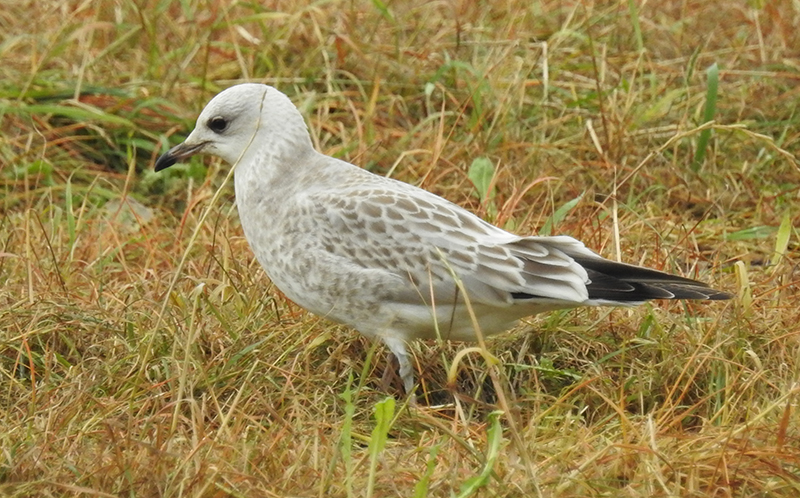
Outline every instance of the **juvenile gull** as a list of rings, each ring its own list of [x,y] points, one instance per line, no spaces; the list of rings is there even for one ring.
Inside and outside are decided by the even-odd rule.
[[[582,306],[639,304],[650,299],[722,300],[732,297],[698,281],[602,258],[569,236],[518,236],[494,226],[449,201],[414,186],[367,172],[349,163],[319,153],[313,148],[304,119],[288,97],[274,88],[260,84],[240,84],[222,91],[207,104],[188,138],[156,160],[156,172],[198,153],[212,154],[235,166],[234,178],[236,201],[246,239],[270,279],[287,297],[309,311],[347,325],[386,344],[398,360],[406,392],[411,393],[415,382],[406,342],[420,337],[475,341],[477,335],[467,307],[471,307],[481,334],[492,335],[511,328],[519,319],[545,311]]]

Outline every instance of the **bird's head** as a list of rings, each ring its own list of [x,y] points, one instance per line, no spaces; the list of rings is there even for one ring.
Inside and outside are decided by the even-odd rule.
[[[264,141],[262,135],[281,134],[281,122],[287,114],[299,119],[301,129],[307,134],[306,128],[296,108],[286,96],[274,88],[263,84],[246,83],[233,86],[216,95],[206,106],[198,117],[195,128],[184,142],[174,147],[160,157],[155,164],[155,171],[160,171],[199,153],[214,155],[233,165],[246,153],[255,140]]]

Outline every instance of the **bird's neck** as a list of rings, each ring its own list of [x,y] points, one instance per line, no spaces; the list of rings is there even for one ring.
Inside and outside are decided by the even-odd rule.
[[[236,166],[234,173],[234,179],[237,201],[240,209],[247,209],[250,202],[273,202],[280,203],[295,192],[303,182],[303,178],[311,173],[317,163],[316,159],[319,154],[314,150],[307,132],[303,128],[303,133],[292,136],[283,135],[277,139],[276,135],[265,134],[263,138],[256,137],[252,145]]]

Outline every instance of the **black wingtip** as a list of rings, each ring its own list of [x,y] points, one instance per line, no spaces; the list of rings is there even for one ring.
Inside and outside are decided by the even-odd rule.
[[[664,273],[660,271],[611,261],[603,259],[587,258],[575,258],[587,271],[591,282],[587,287],[590,299],[595,299],[625,302],[638,302],[655,299],[714,300],[727,300],[733,298],[733,294],[715,289],[702,282],[687,278]]]

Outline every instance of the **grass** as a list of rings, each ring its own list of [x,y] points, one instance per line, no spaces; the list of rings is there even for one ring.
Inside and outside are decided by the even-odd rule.
[[[44,2],[6,6],[0,32],[0,183],[0,371],[6,387],[0,400],[0,493],[4,496],[559,496],[796,496],[800,490],[800,302],[797,291],[800,95],[797,89],[798,6],[791,2],[492,2],[276,2],[268,8],[252,3],[98,1],[86,3]],[[225,166],[203,158],[156,175],[151,167],[158,154],[185,136],[202,106],[216,92],[239,80],[265,81],[288,93],[303,111],[319,150],[435,192],[521,234],[548,231],[573,235],[604,255],[702,279],[739,295],[729,303],[656,303],[633,309],[586,309],[535,316],[511,333],[487,341],[487,350],[470,345],[422,343],[413,347],[423,391],[419,407],[409,408],[395,385],[388,392],[380,384],[388,353],[351,331],[305,313],[270,285],[243,239]]]

